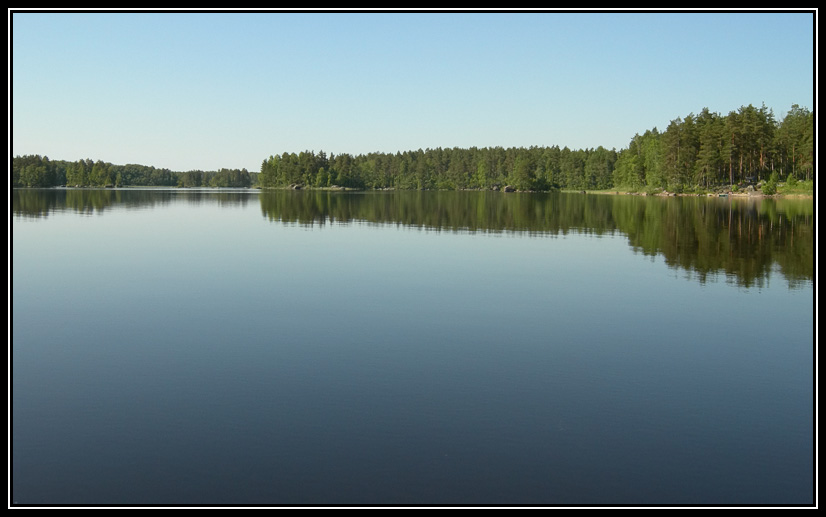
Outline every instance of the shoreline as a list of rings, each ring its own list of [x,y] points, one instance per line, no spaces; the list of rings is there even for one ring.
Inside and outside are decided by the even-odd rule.
[[[434,189],[402,189],[388,188],[370,189],[334,186],[330,187],[285,186],[281,187],[262,187],[258,186],[242,187],[193,187],[171,186],[140,186],[136,185],[122,186],[61,186],[50,187],[12,187],[13,190],[39,189],[70,190],[117,190],[130,189],[139,190],[143,189],[154,190],[251,190],[259,191],[280,190],[343,192],[356,192],[417,191],[453,191],[453,189],[446,190]],[[561,189],[555,191],[565,193],[605,195],[623,195],[649,197],[717,197],[756,198],[769,198],[780,199],[785,198],[814,199],[814,194],[797,192],[785,193],[779,193],[768,195],[759,191],[737,192],[733,191],[698,193],[680,193],[664,191],[654,193],[623,191],[613,189],[595,190]],[[496,189],[460,189],[456,191],[499,192],[504,194],[513,193],[540,193],[552,191],[531,191]]]
[[[814,199],[814,194],[800,193],[779,193],[768,195],[758,191],[750,192],[737,192],[729,191],[717,193],[679,193],[664,191],[656,193],[636,192],[609,190],[583,190],[581,191],[568,191],[566,192],[577,193],[611,195],[625,195],[649,197],[724,197],[747,198],[774,198],[772,199],[786,198]]]

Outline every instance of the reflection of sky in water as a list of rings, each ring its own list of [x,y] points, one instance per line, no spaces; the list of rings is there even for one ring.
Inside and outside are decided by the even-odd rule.
[[[14,220],[12,288],[15,497],[27,502],[77,496],[81,502],[281,502],[508,502],[571,503],[794,502],[811,498],[812,446],[812,286],[792,290],[781,280],[748,290],[723,281],[701,283],[666,265],[662,257],[637,254],[623,235],[531,236],[527,234],[434,231],[365,223],[308,226],[270,222],[256,203],[227,206],[176,202],[141,211],[113,210],[91,217],[61,211],[41,220]]]

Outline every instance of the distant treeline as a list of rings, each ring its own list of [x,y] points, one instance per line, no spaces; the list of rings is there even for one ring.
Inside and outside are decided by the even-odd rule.
[[[538,191],[561,189],[591,189],[666,190],[674,192],[686,192],[767,179],[780,180],[814,180],[814,113],[795,104],[780,122],[769,108],[749,105],[725,115],[710,112],[706,107],[699,113],[672,120],[664,132],[654,128],[633,136],[627,148],[618,151],[601,147],[577,150],[557,146],[521,148],[442,148],[392,153],[346,154],[328,155],[324,152],[307,151],[270,156],[262,162],[260,173],[235,170],[174,172],[140,165],[114,165],[98,161],[54,162],[39,156],[16,157],[13,161],[12,187],[85,186],[119,186],[142,185],[194,187],[198,186],[283,188],[290,186],[371,189],[429,190],[494,189],[509,186],[517,190]]]
[[[87,187],[156,186],[179,187],[249,187],[253,185],[255,173],[250,173],[245,169],[221,169],[217,171],[207,171],[195,170],[183,172],[175,172],[168,169],[135,164],[117,165],[106,162],[88,159],[75,161],[51,160],[46,156],[27,155],[14,157],[12,165],[12,187],[52,187],[56,186]]]

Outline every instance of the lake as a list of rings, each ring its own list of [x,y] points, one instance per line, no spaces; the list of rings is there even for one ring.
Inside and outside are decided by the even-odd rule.
[[[12,191],[11,498],[16,505],[637,505],[814,505],[814,208],[811,200],[476,192],[363,192],[152,189],[56,189]]]

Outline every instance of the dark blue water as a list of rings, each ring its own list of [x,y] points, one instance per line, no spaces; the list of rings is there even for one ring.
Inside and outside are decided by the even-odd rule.
[[[208,504],[419,504],[656,505],[807,504],[814,503],[813,390],[813,280],[783,259],[770,258],[745,280],[727,267],[680,266],[667,251],[651,251],[638,239],[652,227],[595,229],[582,224],[546,231],[437,228],[432,224],[322,214],[302,223],[278,211],[260,193],[142,193],[139,202],[126,193],[103,207],[46,201],[42,210],[14,212],[12,227],[12,499],[15,504]],[[797,240],[813,237],[796,226]],[[765,254],[779,254],[776,238]]]

